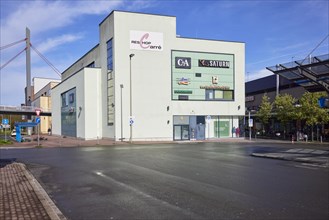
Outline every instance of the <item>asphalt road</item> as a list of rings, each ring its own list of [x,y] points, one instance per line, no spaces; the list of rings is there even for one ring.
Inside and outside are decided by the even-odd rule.
[[[310,166],[293,162],[253,157],[249,156],[252,152],[285,147],[278,144],[272,145],[225,144],[213,143],[196,143],[190,144],[142,145],[111,147],[88,147],[37,149],[1,150],[1,158],[15,158],[19,161],[27,164],[34,175],[40,182],[61,211],[70,219],[256,219],[329,219],[329,180],[328,169]]]

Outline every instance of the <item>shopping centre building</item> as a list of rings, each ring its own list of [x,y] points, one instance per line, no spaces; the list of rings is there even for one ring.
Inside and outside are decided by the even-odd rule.
[[[52,90],[52,115],[53,119],[52,132],[56,135],[69,136],[85,139],[110,138],[116,140],[134,141],[145,140],[200,140],[232,137],[232,130],[240,126],[239,121],[245,114],[245,85],[244,81],[245,63],[245,44],[241,42],[184,38],[177,35],[176,30],[176,17],[168,16],[117,11],[113,11],[99,25],[100,42],[87,53],[62,73],[62,82]]]

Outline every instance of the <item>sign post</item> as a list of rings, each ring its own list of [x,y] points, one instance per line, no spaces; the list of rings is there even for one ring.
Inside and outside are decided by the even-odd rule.
[[[38,137],[37,138],[38,142],[38,146],[40,146],[39,141],[39,137],[40,123],[40,119],[38,116],[35,121],[37,122],[35,123],[38,123],[37,129],[37,133]]]
[[[251,142],[251,127],[253,127],[253,119],[250,118],[250,110],[248,113],[249,118],[248,116],[249,121],[248,119],[249,133],[249,139]]]
[[[39,136],[40,124],[40,117],[37,117],[35,121],[36,121],[37,124],[38,122],[37,130],[37,134],[38,146],[40,146],[40,141],[38,140],[40,140]],[[42,109],[36,109],[35,111],[37,116],[40,116],[41,110]]]
[[[7,126],[9,122],[8,119],[2,119],[2,124],[5,125],[6,125],[5,128],[5,141],[7,141],[6,130]]]

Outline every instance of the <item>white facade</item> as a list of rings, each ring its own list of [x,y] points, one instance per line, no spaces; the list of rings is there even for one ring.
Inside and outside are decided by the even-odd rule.
[[[62,82],[52,90],[53,108],[53,134],[74,136],[85,139],[108,138],[119,140],[122,136],[127,142],[132,135],[132,140],[185,140],[232,137],[232,127],[239,127],[238,117],[244,116],[244,99],[245,93],[244,82],[245,54],[244,43],[182,38],[176,36],[176,17],[113,11],[100,25],[100,43],[64,72]],[[64,131],[62,123],[68,123],[68,127],[75,123],[71,130]],[[134,122],[131,127],[129,121],[131,117]],[[82,68],[92,64],[92,68]],[[65,117],[65,111],[70,113]],[[108,62],[114,62],[109,66]],[[132,113],[130,118],[130,106]],[[130,84],[132,89],[130,94]]]

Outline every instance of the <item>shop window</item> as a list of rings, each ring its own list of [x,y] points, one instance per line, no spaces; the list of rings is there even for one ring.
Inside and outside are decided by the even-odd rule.
[[[206,100],[233,100],[233,91],[231,90],[215,90],[207,89],[205,90],[206,94]]]

